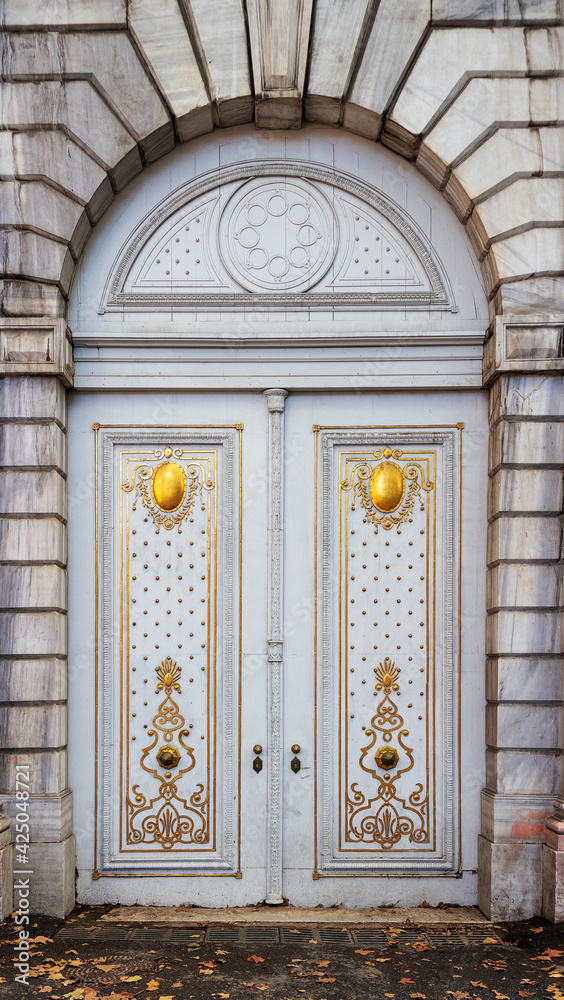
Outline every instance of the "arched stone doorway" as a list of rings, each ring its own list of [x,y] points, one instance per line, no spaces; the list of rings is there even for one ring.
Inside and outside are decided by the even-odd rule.
[[[478,800],[483,783],[482,661],[485,590],[486,399],[481,388],[481,354],[488,313],[476,266],[462,229],[430,186],[395,156],[360,139],[312,128],[295,135],[259,136],[240,128],[179,150],[133,185],[109,213],[83,258],[69,315],[75,346],[75,390],[69,411],[70,735],[71,780],[77,807],[79,899],[219,904],[257,901],[365,905],[377,902],[476,902]],[[178,483],[170,503],[157,485],[166,474]],[[85,545],[84,524],[97,524],[98,557],[92,535]]]

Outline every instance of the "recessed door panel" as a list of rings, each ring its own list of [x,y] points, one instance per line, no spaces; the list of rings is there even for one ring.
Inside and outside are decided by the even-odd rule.
[[[462,428],[368,428],[319,430],[319,501],[318,576],[322,582],[318,660],[318,741],[321,765],[319,871],[387,872],[456,871],[458,819],[458,547],[459,439]]]
[[[98,786],[101,799],[100,851],[102,871],[214,872],[239,871],[238,815],[239,705],[240,677],[238,595],[240,585],[239,468],[241,428],[163,430],[99,428],[98,432],[100,517],[100,634],[102,642],[98,696],[100,709]]]

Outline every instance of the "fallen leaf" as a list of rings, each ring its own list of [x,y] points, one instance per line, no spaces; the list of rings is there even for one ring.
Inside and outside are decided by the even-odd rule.
[[[226,950],[218,949],[216,949],[216,955],[225,955],[230,954],[230,952]]]
[[[174,997],[171,995],[166,995],[168,996],[161,995],[159,998],[159,1000],[174,1000]]]
[[[501,993],[494,989],[493,991],[496,998],[496,1000],[511,1000],[511,998],[505,994],[501,994]]]
[[[152,979],[146,984],[146,989],[149,991],[155,991],[157,990],[159,985],[159,981]]]
[[[172,984],[172,988],[181,988],[183,985],[183,983],[179,981]]]
[[[230,996],[230,994],[228,993],[218,993],[217,995],[220,999],[221,1000],[229,1000]]]
[[[64,995],[67,1000],[83,1000],[84,992],[82,988],[78,988],[73,991]]]
[[[381,958],[381,957],[376,959],[376,962],[382,963],[391,961],[391,959],[389,958]]]
[[[198,971],[200,975],[212,975],[213,973],[213,969],[206,968],[202,968]]]
[[[419,952],[424,952],[422,951],[430,950],[429,945],[422,941],[416,941],[411,943],[411,947],[415,950]]]
[[[296,934],[301,934],[301,931],[297,929],[291,929],[290,928],[289,933]]]
[[[483,943],[486,944],[499,944],[499,942],[497,938],[489,937],[485,938],[484,937]]]
[[[421,993],[411,993],[410,996],[411,1000],[426,1000],[426,995]]]
[[[134,982],[139,981],[143,978],[139,975],[132,975],[134,976],[124,977],[120,977],[120,981],[125,982]],[[99,968],[103,968],[105,967],[101,967]]]
[[[478,981],[470,981],[472,986],[487,989],[486,985],[482,982]]]
[[[216,964],[213,960],[210,961],[203,961],[202,960],[201,965],[208,968],[214,968]]]
[[[256,964],[263,963],[265,960],[261,957],[256,955],[252,955],[246,959],[248,960],[246,961],[252,962]]]
[[[44,944],[49,943],[53,943],[53,939],[43,936],[36,936],[38,937],[28,939],[28,943],[42,943]]]
[[[363,955],[373,954],[373,950],[357,949],[355,949],[355,953]]]
[[[542,927],[530,928],[530,929],[532,933],[541,933],[544,929],[544,927],[540,926]]]
[[[52,992],[52,987],[46,985],[44,986],[39,988],[38,993],[48,993]],[[4,980],[3,980],[1,981],[6,981]]]
[[[375,967],[375,963],[369,960],[365,960],[364,964],[373,967]]]
[[[328,967],[330,964],[329,960],[324,960],[314,963],[319,967]]]
[[[541,959],[551,959],[556,957],[560,957],[564,955],[564,950],[557,950],[548,948],[538,957]]]
[[[69,950],[64,953],[68,955],[71,954],[77,955],[79,953],[75,950]]]
[[[243,982],[243,985],[247,987],[254,987],[254,982]]]
[[[336,981],[336,979],[335,978],[327,977],[321,977],[317,979],[318,983],[332,983]]]
[[[521,990],[517,992],[520,997],[529,997],[534,995],[529,991],[525,990]]]
[[[551,971],[549,972],[548,973],[549,977],[554,978],[564,978],[563,974],[557,971]]]
[[[318,944],[316,943],[318,943],[316,939],[309,939],[308,943]]]
[[[257,989],[263,991],[269,989],[268,985],[264,984],[263,984],[259,986],[258,985]]]
[[[401,984],[405,984],[414,983],[414,981],[406,977],[404,977],[399,980],[400,985]]]

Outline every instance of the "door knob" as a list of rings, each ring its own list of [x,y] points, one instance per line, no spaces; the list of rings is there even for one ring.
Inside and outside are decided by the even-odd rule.
[[[297,754],[299,754],[301,749],[299,744],[292,744],[291,751],[295,755],[292,760],[290,765],[293,772],[298,773],[301,767],[301,764]]]
[[[253,747],[253,751],[256,755],[253,761],[253,768],[257,775],[261,771],[263,766],[263,762],[259,755],[261,754],[263,749],[261,745],[257,744]]]

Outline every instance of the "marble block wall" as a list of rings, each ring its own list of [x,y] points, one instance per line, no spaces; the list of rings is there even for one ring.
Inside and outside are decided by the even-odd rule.
[[[33,871],[30,900],[32,911],[63,917],[74,906],[74,839],[72,835],[72,796],[66,781],[66,683],[66,389],[57,377],[10,377],[0,381],[1,420],[0,433],[0,792],[5,816],[12,821],[12,842],[18,805],[16,797],[16,765],[29,765],[30,786],[29,813],[30,843],[28,867]],[[0,867],[8,873],[2,890],[6,912],[12,910],[10,865],[2,839],[8,836],[0,817]]]
[[[486,710],[487,786],[482,795],[482,834],[479,847],[479,905],[488,916],[496,920],[534,917],[541,912],[543,884],[542,866],[546,819],[552,812],[561,769],[562,725],[562,669],[561,648],[563,466],[564,462],[564,380],[559,375],[516,374],[500,376],[490,390],[490,443],[489,452],[487,622],[487,706]]]

